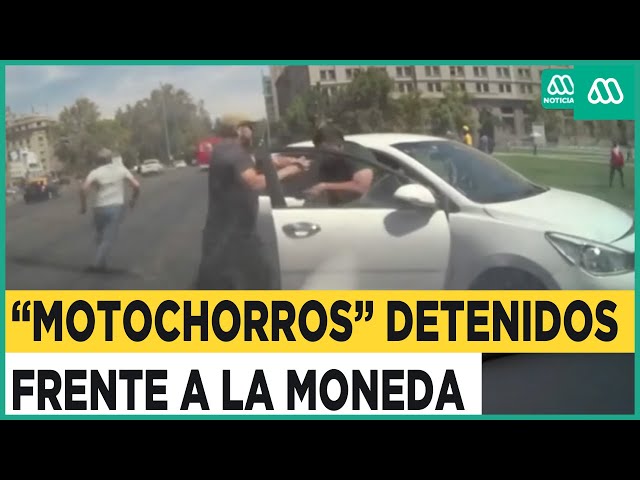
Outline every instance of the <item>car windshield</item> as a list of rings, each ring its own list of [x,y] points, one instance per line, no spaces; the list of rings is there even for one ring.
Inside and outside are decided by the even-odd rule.
[[[412,157],[448,183],[472,201],[484,204],[512,201],[533,196],[548,190],[547,187],[536,185],[495,158],[477,149],[453,141],[422,141],[393,144],[393,147]]]

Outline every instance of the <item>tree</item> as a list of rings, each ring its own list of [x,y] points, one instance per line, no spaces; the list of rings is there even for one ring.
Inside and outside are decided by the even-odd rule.
[[[113,119],[100,119],[94,125],[89,128],[89,133],[94,139],[94,143],[99,146],[108,148],[122,156],[125,161],[131,161],[133,154],[131,150],[131,131]]]
[[[561,111],[557,110],[549,110],[544,114],[545,137],[548,142],[558,142],[559,139],[563,132],[563,125],[564,119]]]
[[[104,145],[98,145],[99,139],[94,136],[101,115],[96,104],[87,98],[80,98],[72,105],[63,109],[59,116],[58,122],[54,129],[55,154],[65,165],[66,169],[73,171],[87,169],[98,150]]]
[[[359,133],[385,130],[391,128],[395,122],[397,109],[391,97],[394,83],[386,71],[375,67],[371,67],[357,73],[352,81],[336,96],[331,105],[331,119],[348,133]]]
[[[182,89],[176,89],[171,85],[164,85],[160,88],[153,90],[147,98],[138,101],[132,106],[128,105],[116,113],[116,120],[118,124],[130,131],[130,141],[127,151],[136,156],[135,162],[148,158],[157,158],[166,162],[170,157],[177,158],[186,156],[192,151],[198,140],[212,133],[212,123],[209,115],[204,107],[203,102],[195,103],[187,92]]]
[[[487,108],[482,108],[479,112],[479,116],[478,121],[480,125],[480,136],[486,135],[490,138],[495,139],[495,130],[500,124],[500,119],[495,115]]]
[[[428,112],[426,104],[422,98],[419,91],[413,91],[410,93],[399,97],[396,102],[396,112],[397,126],[401,131],[417,133],[424,133],[428,119]]]
[[[303,94],[295,97],[289,106],[283,118],[283,122],[286,127],[286,130],[291,133],[291,138],[302,138],[312,131],[314,124],[314,120],[309,113],[308,106],[311,102],[309,100],[309,94]]]
[[[528,116],[532,123],[543,123],[545,128],[545,136],[547,141],[552,142],[557,142],[559,138],[564,132],[564,117],[561,110],[545,109],[542,105],[539,94],[536,99],[527,103],[522,111]]]
[[[444,98],[437,100],[430,100],[428,103],[428,109],[430,120],[431,129],[435,135],[444,135],[449,131],[458,132],[466,125],[473,128],[473,119],[471,106],[471,98],[469,94],[452,83],[443,89]]]
[[[523,109],[523,113],[528,116],[532,123],[541,122],[545,121],[546,114],[551,111],[546,109],[542,106],[540,95],[538,95],[536,99],[532,101],[527,102]]]

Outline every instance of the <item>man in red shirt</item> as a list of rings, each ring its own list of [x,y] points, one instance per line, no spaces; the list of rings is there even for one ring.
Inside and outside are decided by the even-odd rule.
[[[610,155],[610,170],[609,183],[610,187],[612,187],[614,175],[616,171],[619,173],[621,186],[624,188],[623,166],[624,166],[624,156],[617,142],[614,142]]]

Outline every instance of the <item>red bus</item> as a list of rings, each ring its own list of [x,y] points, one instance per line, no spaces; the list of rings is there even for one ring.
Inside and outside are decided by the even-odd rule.
[[[197,163],[200,169],[205,170],[209,167],[210,154],[214,146],[221,141],[221,137],[210,137],[200,141],[198,144],[197,157]]]

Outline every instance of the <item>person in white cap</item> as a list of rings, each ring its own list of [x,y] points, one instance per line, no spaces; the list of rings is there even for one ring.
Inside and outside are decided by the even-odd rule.
[[[255,290],[268,289],[271,281],[271,266],[263,250],[262,242],[257,233],[258,194],[267,187],[265,175],[261,173],[251,150],[255,122],[245,115],[227,115],[221,119],[218,134],[224,139],[212,149],[209,166],[208,192],[209,202],[202,243],[202,255],[194,288],[210,290]],[[277,156],[271,158],[278,176],[281,180],[299,173],[308,168],[308,160]]]
[[[95,189],[95,196],[93,208],[93,221],[96,234],[97,250],[94,262],[87,270],[94,272],[106,272],[108,257],[115,242],[119,226],[123,217],[125,200],[125,183],[128,183],[134,189],[129,204],[132,209],[139,195],[140,185],[131,172],[120,163],[112,162],[114,155],[109,149],[102,149],[98,154],[98,162],[99,166],[90,172],[83,183],[81,190],[81,214],[85,214],[87,210],[87,197],[91,191]]]

